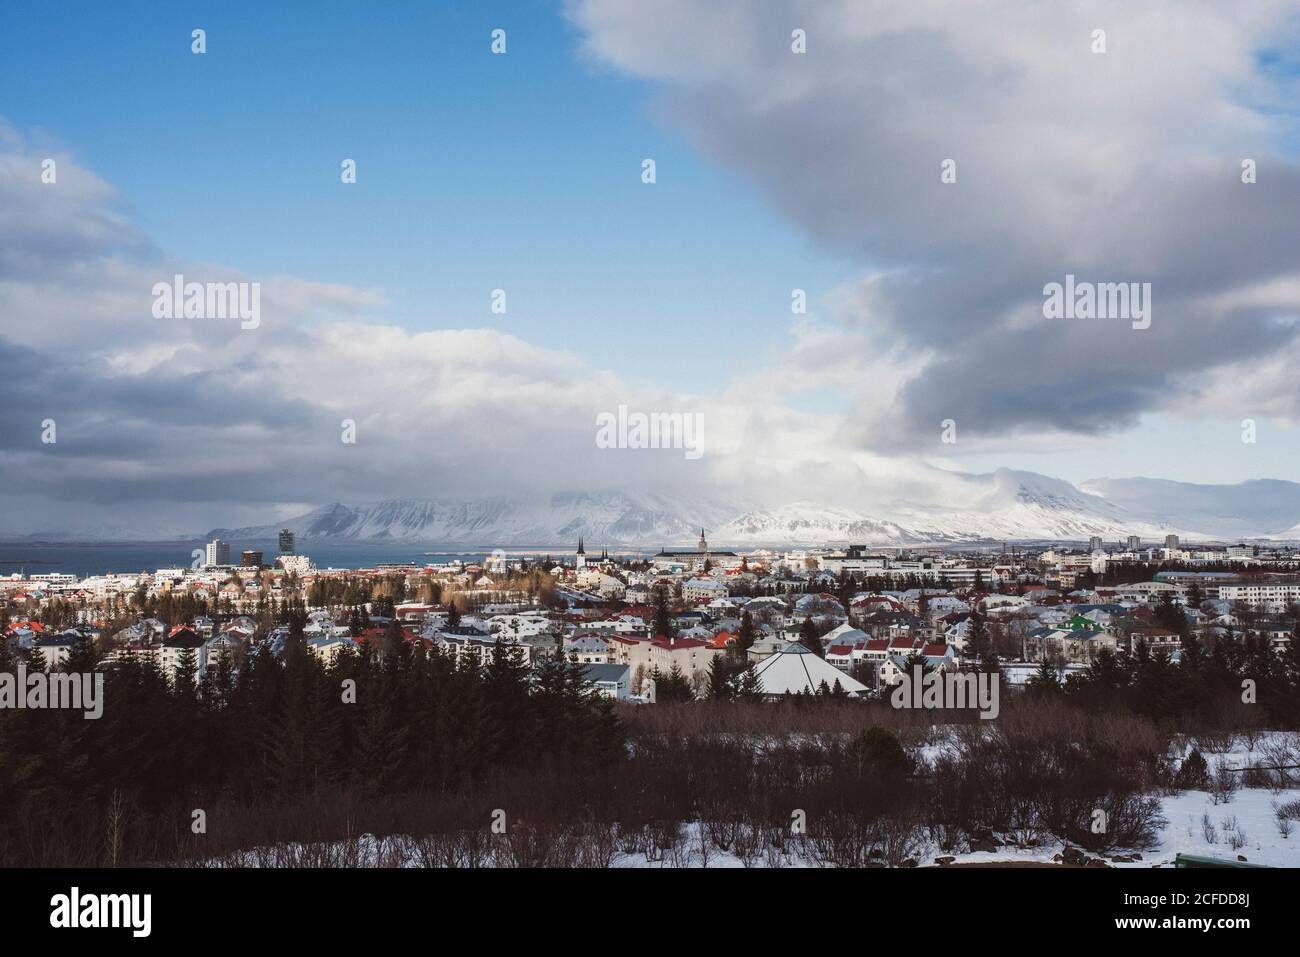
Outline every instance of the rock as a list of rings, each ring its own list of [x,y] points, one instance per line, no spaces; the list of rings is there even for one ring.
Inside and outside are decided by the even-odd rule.
[[[902,868],[914,868],[918,866],[918,862],[914,859],[908,858],[900,862],[899,867]]]
[[[936,865],[945,866],[951,864],[955,861],[955,856],[940,856],[935,859]]]
[[[1068,865],[1084,865],[1087,859],[1085,854],[1077,848],[1067,845],[1062,852],[1062,862]]]
[[[1100,858],[1087,858],[1085,866],[1090,867],[1109,867],[1109,864],[1104,860]]]
[[[1063,854],[1058,853],[1053,856],[1052,860],[1059,863],[1063,861]]]
[[[1237,857],[1237,861],[1240,862],[1247,862],[1247,860],[1246,856],[1242,855],[1238,855]]]
[[[970,842],[970,850],[973,852],[996,852],[998,849],[998,845],[991,841],[985,840],[978,840],[973,838]]]

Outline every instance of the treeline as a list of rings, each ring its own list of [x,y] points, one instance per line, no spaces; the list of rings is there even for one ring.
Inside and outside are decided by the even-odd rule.
[[[1164,735],[1151,721],[1128,714],[1093,714],[1068,703],[1019,700],[999,722],[930,727],[936,716],[894,711],[886,706],[827,699],[774,704],[701,701],[628,710],[629,751],[626,760],[598,763],[582,775],[524,766],[486,777],[472,791],[368,793],[343,787],[218,808],[211,835],[186,847],[186,860],[261,866],[346,866],[361,865],[606,867],[622,856],[657,866],[710,865],[725,855],[749,866],[909,866],[930,853],[1037,846],[1063,840],[1096,854],[1151,846],[1162,824],[1155,793],[1182,787]],[[1099,810],[1105,815],[1105,829],[1096,829]]]
[[[1211,722],[1235,730],[1268,727],[1300,728],[1300,643],[1291,641],[1282,655],[1278,655],[1264,638],[1250,637],[1239,640],[1218,639],[1207,649],[1195,633],[1184,636],[1180,660],[1176,664],[1163,652],[1151,653],[1141,640],[1133,654],[1115,655],[1104,649],[1084,672],[1068,675],[1063,682],[1052,664],[1044,662],[1028,686],[1029,694],[1052,697],[1060,695],[1096,712],[1124,709],[1174,729],[1196,732]]]
[[[885,701],[850,702],[831,692],[774,703],[759,701],[742,668],[719,667],[708,676],[704,700],[686,700],[681,675],[659,674],[660,705],[614,706],[585,692],[581,667],[547,658],[531,670],[500,644],[484,666],[407,643],[394,623],[379,641],[324,665],[302,645],[302,614],[294,614],[282,657],[257,649],[233,669],[226,660],[196,683],[192,659],[170,676],[140,659],[104,664],[106,701],[100,720],[85,720],[80,711],[0,710],[0,864],[85,866],[167,862],[352,863],[362,833],[392,838],[410,863],[606,866],[616,854],[644,855],[647,862],[700,862],[725,852],[750,863],[907,864],[930,846],[953,851],[1007,841],[1023,846],[1064,839],[1096,851],[1149,845],[1160,823],[1151,793],[1204,783],[1170,752],[1170,735],[1298,726],[1295,652],[1280,659],[1258,643],[1190,645],[1177,666],[1162,655],[1102,656],[1084,673],[1064,680],[1045,662],[1025,694],[1004,694],[999,720],[982,722],[971,712],[896,711]],[[82,674],[100,665],[93,642],[77,643],[64,670]],[[1243,703],[1241,681],[1255,681],[1255,704]],[[1104,834],[1091,830],[1098,808],[1110,823]],[[14,671],[14,656],[0,647],[0,670]],[[490,830],[497,809],[510,822],[500,834]]]
[[[546,659],[532,672],[500,644],[485,667],[404,642],[394,625],[380,648],[344,653],[327,666],[304,648],[300,618],[280,658],[262,649],[246,657],[237,672],[225,660],[196,683],[193,658],[183,660],[172,677],[150,662],[126,659],[105,668],[103,717],[87,721],[79,710],[0,710],[0,862],[15,865],[133,863],[202,853],[203,840],[191,830],[193,811],[235,806],[288,805],[346,791],[365,799],[394,794],[423,795],[471,792],[487,778],[513,772],[582,775],[626,759],[625,734],[609,703],[586,692],[580,665]],[[83,673],[97,667],[95,646],[87,640],[76,645],[64,671]],[[0,671],[15,671],[13,654],[0,649]]]

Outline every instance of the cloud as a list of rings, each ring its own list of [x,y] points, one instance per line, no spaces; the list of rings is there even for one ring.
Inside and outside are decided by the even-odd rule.
[[[309,504],[627,487],[758,504],[804,499],[869,509],[874,501],[961,501],[971,486],[938,443],[942,419],[957,418],[964,443],[1049,443],[1053,436],[1103,437],[1157,411],[1296,416],[1300,271],[1294,263],[1300,176],[1287,148],[1289,79],[1267,68],[1266,50],[1295,36],[1287,4],[1263,1],[1229,11],[1215,4],[1071,5],[664,0],[658,4],[586,0],[568,5],[592,63],[647,79],[657,91],[655,113],[835,258],[858,263],[858,276],[819,298],[824,310],[790,329],[789,348],[757,369],[722,369],[703,391],[685,395],[590,365],[570,346],[484,328],[403,329],[387,316],[389,290],[177,260],[132,220],[130,201],[66,151],[38,149],[0,120],[0,407],[0,472],[11,531],[90,525],[168,524],[179,531],[257,523]],[[1156,304],[1151,329],[1043,319],[1041,288],[1070,272],[1088,280],[1152,282]],[[674,451],[597,450],[596,415],[622,406],[649,411],[702,412],[707,455],[695,462]],[[154,319],[151,289],[179,272],[191,281],[261,282],[262,322],[244,331],[236,321]],[[808,32],[808,54],[792,55],[788,35],[796,25]],[[1258,161],[1259,183],[1240,184],[1242,157]],[[1091,30],[1107,29],[1108,53],[1089,53]],[[43,158],[57,159],[58,184],[40,182]],[[940,162],[957,160],[957,184],[940,183]],[[41,421],[58,422],[58,443],[40,443]],[[340,441],[343,419],[356,422],[356,445]]]
[[[674,394],[653,384],[630,384],[563,349],[537,345],[495,328],[410,331],[385,319],[386,293],[297,277],[244,275],[220,264],[185,262],[166,255],[123,212],[125,201],[114,189],[65,155],[55,184],[41,183],[39,155],[9,128],[0,148],[0,234],[11,248],[0,274],[0,313],[9,318],[0,334],[0,407],[0,482],[6,490],[5,532],[103,525],[165,527],[190,531],[287,514],[305,502],[363,503],[387,497],[451,498],[583,488],[674,488],[697,495],[719,478],[714,461],[686,461],[680,450],[597,450],[596,415],[624,404],[635,410],[705,412],[705,441],[739,448],[729,431],[747,429],[746,400]],[[179,273],[188,281],[260,282],[263,314],[257,329],[241,329],[238,320],[154,318],[152,288]],[[42,443],[42,422],[55,420],[58,441]],[[356,444],[342,442],[344,420],[355,423]]]
[[[1204,378],[1300,354],[1293,318],[1300,306],[1294,250],[1300,243],[1300,172],[1285,146],[1296,133],[1284,104],[1296,81],[1266,68],[1267,51],[1296,38],[1295,4],[1269,1],[1231,10],[1214,3],[1099,4],[796,2],[581,0],[568,6],[590,58],[653,83],[657,113],[720,166],[749,180],[762,198],[828,251],[860,262],[861,277],[837,291],[836,319],[865,333],[861,347],[909,368],[907,378],[861,389],[845,434],[855,447],[879,451],[932,450],[943,418],[959,419],[966,437],[1103,435],[1135,425],[1146,412],[1171,411],[1204,398]],[[1044,320],[1042,287],[1069,274],[1097,282],[1151,282],[1154,302],[1152,327],[1139,332],[1123,321]],[[1289,384],[1283,401],[1263,389],[1246,401],[1300,411],[1300,390]],[[807,54],[790,52],[790,31],[807,30]],[[1245,157],[1258,163],[1258,183],[1240,182]],[[956,161],[957,183],[940,182],[941,162]],[[1106,30],[1107,52],[1092,53],[1092,31]]]

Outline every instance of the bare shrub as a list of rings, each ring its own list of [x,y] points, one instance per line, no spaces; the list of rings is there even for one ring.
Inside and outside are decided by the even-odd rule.
[[[1236,736],[1232,731],[1214,730],[1201,733],[1197,735],[1197,747],[1204,752],[1214,754],[1225,754],[1231,752],[1236,741]]]
[[[1218,759],[1210,779],[1209,791],[1215,805],[1230,803],[1240,785],[1236,770],[1229,765],[1224,759]]]
[[[1295,828],[1295,821],[1300,818],[1300,801],[1294,801],[1287,805],[1279,805],[1275,800],[1272,805],[1279,834],[1284,839],[1288,839]]]

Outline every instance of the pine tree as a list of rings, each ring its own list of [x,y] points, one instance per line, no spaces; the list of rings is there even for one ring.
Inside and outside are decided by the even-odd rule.
[[[756,700],[762,696],[762,686],[752,662],[740,674],[737,683],[737,698],[745,700]]]
[[[972,611],[969,617],[963,656],[967,661],[976,661],[984,656],[986,647],[989,643],[987,629],[983,617],[976,611]]]
[[[825,650],[815,620],[810,616],[803,621],[800,627],[800,643],[819,656],[824,658]]]
[[[723,655],[714,655],[710,662],[707,683],[707,697],[717,700],[730,700],[735,694],[734,677]]]
[[[656,588],[653,624],[654,637],[665,637],[676,638],[676,627],[672,615],[667,590],[663,588]]]
[[[1055,666],[1044,653],[1041,659],[1039,667],[1035,674],[1028,679],[1028,687],[1034,693],[1041,696],[1053,696],[1060,693],[1062,688],[1059,672]]]
[[[78,632],[65,663],[65,672],[76,674],[88,674],[96,670],[100,660],[100,656],[96,640],[84,632]]]
[[[756,632],[751,615],[747,611],[742,613],[739,634],[736,645],[743,661],[755,640]]]

